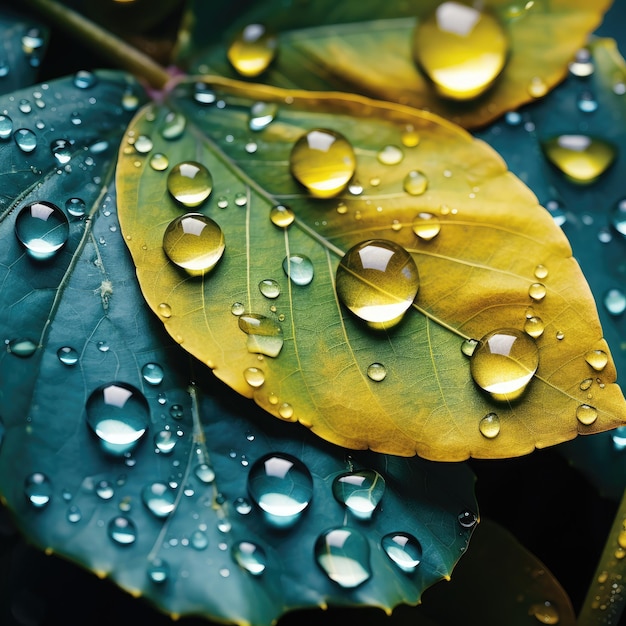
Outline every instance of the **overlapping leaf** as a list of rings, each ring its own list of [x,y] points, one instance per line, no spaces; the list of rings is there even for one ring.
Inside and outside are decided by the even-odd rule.
[[[118,173],[121,224],[147,301],[182,347],[214,369],[217,376],[279,418],[302,421],[322,437],[345,446],[444,460],[515,456],[583,434],[609,429],[624,423],[624,402],[611,359],[601,371],[594,370],[585,359],[590,351],[608,352],[591,295],[564,235],[528,189],[507,170],[498,155],[454,125],[435,116],[352,96],[308,95],[215,80],[215,106],[200,104],[186,94],[193,84],[180,86],[175,114],[167,107],[145,109],[134,121],[122,149]],[[358,242],[379,238],[392,241],[412,252],[422,280],[416,301],[401,323],[392,328],[373,330],[341,305],[334,290],[335,272],[341,255]],[[192,277],[170,262],[163,249],[163,235],[169,223],[186,212],[167,191],[168,172],[150,166],[154,154],[166,155],[170,169],[187,160],[200,161],[211,171],[215,188],[199,210],[222,226],[227,251],[216,267],[203,277]],[[497,402],[474,385],[461,343],[504,327],[522,330],[529,316],[541,317],[545,332],[536,339],[540,362],[537,374],[519,402]],[[289,173],[289,155],[295,141],[309,129],[326,126],[345,135],[355,148],[358,163],[352,185],[332,199],[311,198]],[[263,316],[282,332],[282,348],[275,358],[247,348],[249,336],[240,329],[235,303],[247,314]],[[309,286],[295,285],[284,275],[283,260],[296,252],[311,259],[315,275]],[[599,417],[586,426],[576,419],[577,408],[589,400],[579,384],[593,375],[603,381],[592,403]],[[260,132],[249,129],[251,106],[258,101],[278,104],[276,119]],[[427,242],[417,236],[411,224],[423,212],[440,221],[440,233]],[[270,221],[270,209],[279,203],[289,204],[297,219],[290,228],[278,228]],[[423,195],[411,195],[402,188],[407,173],[420,170],[429,183]],[[478,431],[481,418],[495,412],[501,424],[499,435],[488,439]],[[259,287],[266,280],[276,281],[281,295],[266,298]],[[388,146],[402,157],[393,165],[382,165],[380,153]],[[539,300],[528,295],[540,274],[548,295]],[[381,363],[387,373],[383,381],[367,377],[368,366]],[[407,129],[420,140],[411,148],[401,144]],[[173,120],[181,131],[172,139]],[[141,137],[141,152],[131,145]],[[257,378],[249,384],[250,367]]]
[[[484,5],[501,19],[510,40],[510,52],[506,67],[496,84],[483,96],[461,104],[439,97],[423,73],[416,67],[411,51],[413,34],[418,22],[425,19],[440,4],[439,0],[418,3],[372,1],[346,4],[330,1],[286,4],[281,0],[257,3],[221,31],[211,34],[210,27],[215,6],[196,2],[192,43],[197,50],[211,43],[207,37],[221,37],[222,43],[195,59],[193,66],[197,71],[237,77],[226,56],[226,50],[241,29],[249,24],[260,23],[279,34],[279,46],[276,61],[257,79],[280,87],[349,91],[431,110],[468,128],[483,126],[506,112],[545,94],[565,76],[568,63],[600,21],[610,2],[594,3],[567,0],[512,3],[508,0],[492,0]]]

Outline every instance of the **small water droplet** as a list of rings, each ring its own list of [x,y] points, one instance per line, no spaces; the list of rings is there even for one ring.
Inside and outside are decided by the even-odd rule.
[[[44,474],[40,472],[34,472],[25,479],[24,490],[25,496],[32,505],[37,508],[42,508],[49,504],[52,497],[52,485],[48,477]]]
[[[495,81],[505,66],[508,54],[509,40],[506,31],[492,12],[484,11],[453,1],[441,3],[433,13],[425,19],[418,22],[413,39],[413,56],[416,62],[429,78],[440,95],[457,100],[465,100],[475,98],[486,91]]]
[[[595,112],[598,108],[599,104],[592,92],[587,91],[583,91],[579,96],[577,100],[577,106],[580,111],[586,113],[591,113]]]
[[[412,126],[408,126],[401,136],[401,141],[404,146],[408,148],[412,148],[417,146],[420,141],[420,135]]]
[[[213,89],[206,82],[199,81],[194,84],[194,88],[193,99],[198,103],[204,105],[210,105],[216,103],[216,95]]]
[[[372,380],[376,382],[382,382],[386,377],[387,371],[384,365],[376,362],[369,365],[367,369],[367,376]]]
[[[539,362],[538,350],[534,340],[527,335],[515,329],[503,329],[490,332],[480,340],[470,360],[470,369],[472,377],[476,384],[494,399],[500,401],[508,401],[518,398],[524,391],[537,370]]]
[[[461,347],[461,351],[465,356],[470,357],[472,356],[475,350],[478,345],[478,340],[469,338],[471,339],[466,339],[462,342]]]
[[[418,540],[411,534],[403,532],[394,532],[386,535],[381,539],[381,544],[385,552],[392,561],[403,571],[410,574],[416,570],[422,559],[422,547]]]
[[[336,289],[340,301],[357,316],[366,321],[376,323],[392,323],[399,320],[413,303],[419,287],[419,277],[417,268],[411,255],[403,248],[394,242],[383,240],[368,240],[356,245],[347,252],[340,262],[336,274]]]
[[[277,52],[278,42],[277,36],[261,24],[249,24],[239,32],[230,45],[227,51],[227,57],[234,69],[241,75],[247,77],[256,77],[263,73],[275,58]]]
[[[535,339],[539,338],[543,334],[545,327],[543,320],[537,316],[531,316],[526,319],[524,325],[524,331],[530,336]]]
[[[73,125],[78,126],[82,124],[82,120],[79,113],[77,112],[72,112],[70,116],[70,121]]]
[[[260,387],[264,384],[265,380],[265,376],[263,371],[259,368],[255,367],[248,367],[244,372],[244,377],[247,383],[252,387],[256,388]]]
[[[213,180],[212,176],[206,167],[200,163],[193,161],[185,161],[174,166],[168,175],[167,182],[167,188],[172,197],[186,207],[195,207],[200,205],[208,198],[212,191],[213,187]]]
[[[626,426],[620,426],[615,428],[611,433],[613,444],[616,450],[621,450],[626,449]]]
[[[546,602],[533,604],[529,608],[529,614],[533,616],[536,620],[542,624],[554,625],[559,623],[560,617],[557,609],[550,601],[544,601]]]
[[[7,140],[10,138],[13,131],[13,121],[9,116],[5,115],[0,115],[0,140]]]
[[[344,588],[354,588],[363,583],[371,577],[369,544],[367,540],[360,532],[355,529],[342,527],[330,529],[321,534],[316,541],[314,551],[317,562],[330,579]]]
[[[260,282],[258,286],[260,291],[264,296],[268,298],[273,299],[277,298],[280,294],[280,287],[277,281],[273,279],[265,279]]]
[[[206,463],[201,463],[194,468],[194,473],[198,479],[202,482],[206,484],[211,484],[215,479],[215,472],[211,466]]]
[[[109,344],[105,341],[98,341],[97,343],[97,347],[100,352],[104,353],[109,352],[110,348]]]
[[[262,315],[249,313],[245,313],[239,316],[238,323],[240,329],[248,335],[246,346],[249,352],[261,354],[272,357],[277,357],[283,346],[283,334],[282,327],[272,319]]]
[[[413,221],[412,228],[414,233],[422,240],[429,241],[436,237],[439,233],[441,228],[440,220],[433,214],[426,212],[420,212]]]
[[[301,136],[294,145],[290,154],[290,166],[293,176],[314,196],[325,198],[335,196],[344,189],[354,174],[356,167],[356,158],[352,146],[344,136],[337,132],[327,129],[314,129]]]
[[[145,506],[157,517],[166,517],[175,509],[176,493],[171,487],[164,483],[159,482],[155,482],[145,486],[142,490],[142,500]]]
[[[404,154],[402,150],[398,147],[394,145],[387,145],[380,150],[377,155],[377,158],[380,163],[386,165],[395,165],[401,162],[404,158]]]
[[[332,488],[333,494],[336,500],[346,506],[358,519],[370,519],[384,494],[386,485],[383,476],[376,471],[367,469],[342,474],[333,479]]]
[[[32,110],[32,106],[29,100],[25,99],[21,99],[18,104],[18,108],[22,113],[27,114],[31,112]]]
[[[168,563],[162,559],[158,558],[151,559],[151,561],[147,571],[149,577],[152,582],[159,584],[161,584],[167,581],[170,575],[170,567]]]
[[[278,112],[278,105],[275,103],[257,102],[252,105],[250,112],[249,127],[251,131],[261,131],[274,121]]]
[[[191,534],[190,541],[190,545],[195,549],[199,551],[203,550],[207,548],[209,544],[208,536],[204,531],[200,530],[196,530]]]
[[[142,375],[144,380],[149,384],[155,386],[161,384],[164,378],[164,373],[163,369],[159,364],[155,363],[146,363],[142,368]]]
[[[37,349],[37,344],[32,340],[25,338],[11,339],[7,344],[7,351],[16,356],[23,358],[27,358],[33,355]]]
[[[545,279],[548,275],[548,270],[544,265],[540,264],[535,267],[534,274],[537,279],[541,280]]]
[[[170,305],[166,303],[160,303],[158,306],[158,312],[160,316],[167,319],[171,317],[172,313],[172,311]]]
[[[138,389],[128,384],[121,382],[114,382],[99,387],[91,393],[86,403],[87,423],[99,439],[101,447],[105,452],[115,456],[121,456],[133,450],[147,430],[150,416],[147,401]]]
[[[479,431],[484,437],[488,439],[492,439],[496,437],[500,432],[500,419],[496,413],[491,412],[487,414],[480,420],[479,425]]]
[[[153,142],[151,138],[145,135],[139,135],[135,140],[134,145],[135,151],[140,154],[147,154],[152,150],[154,146]]]
[[[86,206],[85,201],[77,197],[73,197],[66,200],[65,207],[69,214],[74,217],[83,217],[85,214]]]
[[[422,195],[426,190],[429,182],[427,176],[422,172],[418,170],[411,170],[406,175],[403,182],[403,188],[408,195],[417,196]]]
[[[161,453],[166,454],[170,454],[174,450],[176,443],[176,439],[173,432],[170,430],[160,430],[154,437],[154,443],[157,450]]]
[[[520,113],[516,111],[510,111],[505,114],[505,121],[508,125],[513,126],[519,126],[522,121],[522,117]]]
[[[294,222],[295,218],[295,214],[291,208],[283,205],[275,205],[270,211],[270,221],[276,226],[282,228],[286,228]]]
[[[27,153],[34,151],[37,146],[37,138],[34,132],[29,129],[22,128],[15,131],[14,136],[15,143],[22,152]]]
[[[593,383],[593,379],[591,378],[587,378],[580,383],[579,388],[584,391],[590,389]]]
[[[585,358],[586,362],[596,371],[602,371],[606,366],[608,362],[608,357],[607,353],[602,350],[594,350],[587,352]]]
[[[614,228],[622,235],[626,238],[626,198],[625,198],[618,201],[613,207],[610,214],[611,218],[611,222]]]
[[[106,480],[100,480],[96,485],[95,491],[98,497],[103,500],[110,500],[115,495],[113,484]]]
[[[267,564],[267,558],[264,550],[256,544],[248,541],[240,541],[233,545],[232,550],[232,555],[235,562],[244,569],[254,576],[260,576],[266,568]]]
[[[234,507],[237,512],[242,515],[246,515],[250,513],[252,509],[252,506],[248,500],[242,497],[237,497],[234,502]]]
[[[283,419],[290,420],[293,416],[294,410],[291,404],[287,402],[282,402],[278,409],[279,418],[280,417]]]
[[[546,295],[546,288],[544,284],[540,283],[534,283],[529,286],[528,295],[535,301],[541,301]]]
[[[111,539],[118,544],[123,545],[129,545],[135,542],[137,538],[137,532],[135,524],[128,516],[120,515],[111,519],[108,525],[108,534]]]
[[[82,520],[82,514],[78,506],[73,505],[68,508],[66,515],[66,518],[69,523],[75,524]]]
[[[306,466],[298,459],[290,455],[281,453],[271,453],[265,455],[257,460],[250,469],[248,477],[248,491],[253,501],[264,513],[267,520],[274,525],[281,527],[288,526],[296,522],[310,503],[313,493],[313,483],[311,475]]]
[[[210,218],[198,213],[189,213],[174,219],[167,227],[163,239],[163,248],[169,259],[179,267],[185,270],[191,275],[202,275],[213,269],[224,253],[225,245],[223,232],[219,225]]]
[[[477,524],[478,520],[478,516],[472,511],[468,510],[463,510],[457,517],[459,523],[462,528],[468,529],[473,528]]]
[[[527,90],[530,96],[534,98],[540,98],[546,95],[548,91],[548,86],[544,80],[538,76],[534,76],[528,84]]]
[[[231,305],[231,313],[236,316],[240,316],[245,312],[245,308],[242,302],[236,302]]]
[[[596,408],[591,406],[587,404],[583,404],[578,406],[576,412],[576,416],[578,420],[581,424],[587,425],[591,425],[597,420],[598,414]]]
[[[178,112],[171,111],[166,114],[161,130],[161,134],[164,139],[171,141],[178,139],[182,136],[185,130],[187,120],[185,116]]]
[[[613,288],[606,292],[604,299],[604,304],[608,312],[615,316],[620,315],[626,310],[626,295],[621,289]]]
[[[65,346],[58,349],[57,354],[59,361],[65,365],[72,366],[76,364],[79,359],[79,355],[77,351],[73,348],[69,346]]]
[[[80,89],[88,89],[96,85],[98,81],[96,75],[92,72],[84,70],[80,70],[75,73],[73,80],[75,86]]]
[[[25,206],[20,210],[15,223],[15,232],[18,239],[32,258],[39,260],[46,260],[52,258],[66,242],[69,234],[69,222],[63,211],[53,203],[44,201],[36,201]]]
[[[151,157],[149,163],[151,168],[156,171],[164,171],[168,168],[169,164],[169,159],[165,154],[161,153],[154,153]]]
[[[292,254],[284,258],[282,266],[285,273],[295,285],[306,286],[312,282],[314,275],[314,267],[309,257],[301,254]]]
[[[10,71],[10,67],[6,60],[7,59],[0,59],[0,78],[4,78],[8,75]]]
[[[569,65],[569,70],[571,74],[577,77],[583,78],[591,76],[594,71],[594,65],[592,59],[590,50],[587,48],[581,48],[576,53],[573,61]]]

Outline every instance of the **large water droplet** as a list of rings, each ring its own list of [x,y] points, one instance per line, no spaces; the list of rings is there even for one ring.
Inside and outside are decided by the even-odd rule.
[[[249,352],[261,354],[272,357],[277,357],[283,346],[283,334],[282,327],[272,319],[259,314],[245,313],[238,317],[238,325],[241,330],[248,335],[246,346]]]
[[[414,233],[422,240],[429,241],[436,237],[440,233],[441,226],[439,218],[432,214],[427,212],[420,212],[413,221],[412,228]]]
[[[369,240],[352,247],[340,261],[336,275],[336,287],[339,298],[346,307],[363,320],[375,323],[386,323],[398,321],[414,301],[419,287],[419,277],[417,268],[411,255],[403,248],[394,242],[383,240]]]
[[[290,165],[293,176],[314,196],[328,198],[336,195],[344,189],[354,174],[356,167],[356,159],[353,148],[345,137],[336,131],[325,129],[315,129],[306,133],[296,141],[290,154]]]
[[[14,136],[15,143],[22,152],[27,153],[34,151],[37,146],[37,138],[35,134],[32,130],[23,128],[15,131]]]
[[[250,469],[248,477],[248,491],[253,501],[264,513],[268,522],[281,527],[288,526],[296,522],[309,504],[313,494],[313,483],[311,475],[306,466],[298,459],[290,455],[281,453],[270,453],[257,460]]]
[[[142,368],[142,375],[145,381],[149,384],[155,386],[159,385],[163,381],[164,377],[164,373],[163,369],[159,364],[155,363],[146,363]]]
[[[428,178],[424,173],[418,170],[411,170],[406,175],[403,182],[403,188],[409,195],[416,196],[424,194],[428,186]]]
[[[416,570],[422,559],[422,547],[418,540],[411,534],[403,532],[396,532],[385,535],[381,540],[381,544],[385,552],[394,563],[403,571],[410,574]]]
[[[166,517],[174,510],[176,498],[176,491],[166,484],[160,482],[156,482],[145,486],[142,490],[142,500],[145,506],[157,517]]]
[[[506,63],[509,43],[507,35],[501,24],[493,14],[456,2],[442,2],[430,17],[419,21],[415,31],[413,42],[413,55],[417,63],[431,80],[439,94],[445,97],[461,100],[475,98],[489,88],[500,74]]]
[[[53,203],[41,201],[28,204],[21,209],[16,219],[15,226],[15,232],[18,239],[32,258],[39,260],[44,260],[52,258],[66,242],[69,234],[69,222],[63,211]]]
[[[206,167],[200,163],[193,161],[186,161],[177,164],[173,167],[168,175],[167,182],[167,189],[174,199],[187,207],[195,207],[201,204],[208,198],[212,191],[213,187],[213,181],[212,176]]]
[[[292,254],[284,258],[282,266],[285,273],[295,285],[306,286],[312,282],[314,275],[314,267],[309,257],[301,254]]]
[[[606,366],[608,362],[608,357],[607,353],[602,350],[593,350],[588,352],[585,356],[586,361],[594,370],[598,371],[602,371]]]
[[[0,115],[0,140],[5,140],[9,139],[13,131],[13,124],[12,120],[9,116],[5,115]]]
[[[582,183],[592,183],[610,167],[617,155],[617,149],[612,143],[598,138],[580,134],[569,134],[554,137],[542,143],[542,147],[547,158],[573,182]]]
[[[342,527],[327,530],[318,537],[314,549],[316,560],[328,577],[343,588],[354,588],[371,578],[369,542],[358,530]]]
[[[496,413],[490,412],[481,419],[479,423],[479,431],[484,437],[488,439],[492,439],[496,437],[500,432],[500,419]]]
[[[247,541],[241,541],[233,545],[232,550],[232,556],[236,563],[251,574],[255,576],[260,576],[266,568],[267,564],[267,559],[264,549],[254,543]]]
[[[471,357],[470,364],[471,375],[478,386],[492,396],[495,400],[506,401],[518,398],[526,388],[537,370],[539,362],[538,349],[533,339],[527,335],[515,329],[503,329],[490,332],[482,338]]]
[[[272,279],[265,279],[260,282],[258,286],[260,291],[264,296],[268,298],[273,299],[277,298],[280,294],[280,286],[276,280]]]
[[[339,475],[333,480],[332,487],[333,494],[336,500],[347,507],[355,516],[361,519],[370,519],[381,500],[385,491],[385,481],[381,474],[374,470],[360,470]]]
[[[222,257],[225,247],[224,235],[219,225],[210,218],[198,213],[189,213],[172,220],[165,231],[163,239],[163,249],[170,260],[193,276],[204,274],[212,269]]]
[[[276,56],[278,43],[277,37],[262,24],[249,24],[238,34],[229,47],[227,53],[228,59],[236,71],[243,76],[250,77],[258,76],[266,70]]]
[[[7,345],[7,351],[16,356],[23,358],[27,358],[33,355],[37,349],[37,343],[36,343],[30,339],[24,338],[10,340]]]
[[[119,545],[129,545],[135,542],[137,538],[137,530],[133,521],[127,516],[120,515],[111,519],[108,525],[108,533],[110,538]]]
[[[159,584],[166,582],[170,574],[170,567],[168,563],[162,559],[158,558],[154,558],[150,563],[147,572],[149,577],[152,582]]]
[[[43,508],[50,502],[52,495],[52,485],[48,477],[44,474],[40,472],[34,472],[25,479],[24,490],[25,496],[32,505],[37,508]]]
[[[97,436],[104,451],[112,455],[120,456],[132,451],[143,436],[148,428],[150,416],[147,401],[138,389],[128,384],[121,382],[115,382],[101,386],[91,393],[87,401],[86,407],[88,424]]]
[[[260,131],[267,127],[275,118],[278,111],[278,105],[274,103],[257,102],[252,105],[250,112],[249,128],[254,131]]]

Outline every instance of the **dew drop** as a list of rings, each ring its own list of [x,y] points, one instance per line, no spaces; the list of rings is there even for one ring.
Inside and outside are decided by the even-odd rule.
[[[410,195],[415,196],[422,195],[426,190],[428,186],[428,178],[424,173],[418,170],[413,170],[408,172],[403,181],[403,190]]]
[[[199,81],[194,84],[194,88],[193,99],[198,103],[202,105],[210,105],[215,103],[217,98],[215,93],[213,89],[205,82]]]
[[[163,239],[163,249],[170,260],[179,267],[187,271],[190,275],[195,276],[203,275],[213,269],[224,253],[225,245],[223,232],[218,224],[210,218],[198,213],[188,213],[173,220],[166,228]]]
[[[160,430],[154,437],[154,443],[156,448],[160,453],[165,454],[170,454],[174,450],[176,443],[176,439],[174,433],[170,430]]]
[[[32,130],[23,128],[15,131],[14,135],[14,139],[18,147],[22,152],[27,153],[34,151],[37,146],[37,138],[35,134]]]
[[[332,487],[333,495],[338,502],[346,506],[350,512],[360,519],[370,519],[384,494],[386,485],[383,476],[374,470],[360,470],[339,475],[333,480]]]
[[[612,288],[605,293],[604,300],[604,305],[609,313],[616,316],[622,314],[626,309],[626,296],[622,290],[616,288]]]
[[[596,371],[602,371],[606,366],[608,362],[608,357],[607,353],[602,350],[594,350],[587,352],[585,358],[586,362]]]
[[[165,171],[169,166],[169,159],[165,154],[161,153],[154,153],[151,157],[149,163],[151,168],[156,171]]]
[[[626,198],[625,198],[618,201],[613,207],[610,214],[611,218],[611,222],[614,228],[622,235],[626,238]]]
[[[154,516],[161,518],[167,517],[175,508],[176,492],[167,484],[159,482],[155,482],[145,486],[142,490],[142,500],[144,504]]]
[[[617,156],[617,149],[612,143],[598,138],[580,134],[572,135],[560,135],[552,138],[542,143],[542,148],[548,160],[567,176],[571,181],[584,184],[593,182],[608,169]]]
[[[65,365],[69,366],[73,366],[77,363],[79,359],[79,354],[73,347],[65,346],[58,349],[57,354],[59,361]]]
[[[275,205],[270,211],[270,221],[276,226],[282,228],[286,228],[294,222],[295,218],[295,214],[291,208],[283,205]]]
[[[422,240],[429,241],[436,237],[439,233],[441,228],[440,220],[433,214],[426,212],[420,212],[413,221],[412,228],[414,233]]]
[[[586,404],[582,404],[577,407],[576,413],[576,417],[581,424],[586,425],[590,425],[594,423],[597,419],[598,415],[596,408]]]
[[[204,531],[200,530],[196,530],[191,534],[190,541],[190,545],[195,549],[199,551],[206,549],[208,547],[209,543],[208,537]]]
[[[48,477],[44,474],[40,472],[36,472],[31,474],[26,478],[24,486],[24,492],[27,499],[35,508],[42,508],[49,504],[52,497],[52,485]]]
[[[66,517],[67,521],[73,524],[78,523],[82,518],[82,514],[80,510],[76,505],[72,505],[67,509]]]
[[[264,513],[268,522],[276,526],[282,527],[289,526],[297,521],[309,504],[313,494],[313,481],[310,473],[306,466],[299,460],[291,455],[280,453],[270,453],[260,458],[251,466],[248,477],[248,491],[253,501]]]
[[[284,401],[278,408],[278,413],[281,418],[289,420],[293,417],[294,411],[292,405]]]
[[[542,97],[546,95],[548,91],[548,86],[544,80],[538,76],[534,76],[528,84],[527,89],[529,95],[534,98],[538,98]]]
[[[245,312],[245,308],[242,302],[236,302],[231,305],[231,313],[236,316],[240,316]]]
[[[262,24],[249,24],[239,33],[230,45],[227,52],[228,59],[235,70],[241,75],[247,77],[256,77],[265,71],[276,56],[278,44],[278,38]]]
[[[86,205],[83,199],[77,197],[73,197],[68,199],[65,203],[65,207],[69,214],[74,217],[82,217],[85,215]]]
[[[160,316],[167,319],[171,317],[172,313],[172,311],[170,305],[166,303],[160,303],[158,306],[158,312]]]
[[[138,389],[128,384],[121,382],[114,382],[99,387],[91,393],[86,403],[87,423],[98,438],[102,449],[107,453],[116,456],[121,456],[132,451],[146,432],[149,424],[150,416],[147,401]]]
[[[524,324],[524,331],[530,336],[535,339],[539,338],[543,334],[545,327],[543,320],[539,317],[535,316],[527,317]]]
[[[316,541],[314,550],[316,561],[329,578],[343,588],[354,588],[363,583],[371,577],[369,544],[366,538],[357,530],[344,527],[330,529],[321,534]]]
[[[232,557],[237,564],[254,576],[259,576],[265,571],[267,564],[267,558],[264,550],[259,546],[254,543],[247,541],[240,541],[233,545],[232,550]]]
[[[111,519],[108,525],[108,535],[117,544],[126,546],[135,542],[137,538],[137,532],[135,524],[129,517],[121,515]]]
[[[163,369],[159,364],[155,363],[146,363],[142,368],[142,376],[145,381],[149,384],[154,386],[159,385],[163,381],[164,377],[164,373]]]
[[[109,481],[105,480],[100,480],[96,485],[95,490],[98,497],[103,500],[110,500],[115,494],[113,486]]]
[[[215,472],[211,466],[206,463],[201,463],[194,468],[194,473],[198,479],[202,482],[206,484],[211,484],[215,479]]]
[[[420,134],[411,127],[407,127],[407,129],[402,133],[401,137],[401,141],[404,146],[408,148],[412,148],[417,146],[420,141]]]
[[[200,163],[193,161],[185,161],[174,166],[168,175],[167,182],[167,188],[172,197],[186,207],[195,207],[201,204],[208,198],[212,191],[213,187],[213,179],[208,169]]]
[[[529,286],[528,295],[535,301],[541,301],[546,295],[546,287],[541,283],[534,283]]]
[[[140,154],[147,154],[152,150],[154,146],[153,142],[151,138],[145,135],[139,135],[136,139],[134,143],[134,147],[136,151]]]
[[[336,287],[338,296],[342,303],[358,317],[368,322],[385,323],[397,321],[413,303],[419,287],[419,277],[417,268],[411,255],[403,248],[394,242],[383,240],[368,240],[356,245],[347,252],[340,262],[336,274]]]
[[[37,344],[32,340],[24,338],[10,340],[7,345],[7,351],[16,356],[23,358],[27,358],[33,355],[37,349]]]
[[[69,233],[69,222],[63,211],[53,203],[44,201],[36,201],[25,206],[20,210],[15,223],[15,232],[18,239],[32,258],[39,260],[46,260],[53,257],[67,241]]]
[[[98,341],[97,343],[97,347],[100,352],[104,353],[109,352],[110,348],[109,344],[105,341]]]
[[[491,412],[487,414],[480,420],[479,425],[479,431],[485,438],[490,439],[497,437],[500,432],[500,419],[496,413]]]
[[[265,380],[265,376],[263,371],[259,368],[255,367],[248,367],[244,372],[244,377],[247,383],[252,387],[256,388],[260,387],[264,384]]]
[[[185,116],[178,112],[170,111],[165,117],[161,131],[162,137],[168,141],[172,141],[180,138],[185,131],[187,120]]]
[[[582,48],[576,52],[574,59],[569,65],[569,70],[572,75],[582,78],[588,77],[592,75],[594,71],[594,66],[589,48]]]
[[[345,137],[336,131],[325,129],[314,129],[306,133],[296,141],[290,154],[290,166],[293,176],[314,196],[325,198],[335,196],[344,189],[354,174],[356,167],[356,159],[353,148]]]
[[[18,107],[21,113],[27,114],[31,112],[32,110],[32,106],[29,100],[25,99],[21,99],[19,102]]]
[[[559,623],[560,617],[556,607],[551,602],[547,601],[542,603],[537,603],[530,606],[529,610],[529,614],[535,617],[536,620],[542,624],[554,625]]]
[[[394,145],[387,145],[380,150],[377,155],[377,158],[380,163],[386,165],[395,165],[401,162],[404,158],[404,154],[402,150],[398,147]]]
[[[369,365],[367,369],[367,375],[372,381],[379,382],[383,381],[386,377],[387,371],[384,365],[380,363],[376,362]]]
[[[264,129],[272,123],[276,117],[278,110],[278,105],[274,103],[257,102],[252,105],[250,112],[249,127],[251,131],[260,131]]]
[[[5,115],[0,115],[0,140],[8,140],[13,132],[13,121],[9,116]]]
[[[301,286],[309,285],[312,281],[314,276],[314,267],[309,257],[301,254],[292,254],[284,258],[282,266],[285,273],[294,284]]]
[[[268,298],[273,299],[277,298],[280,294],[280,287],[277,281],[273,279],[265,279],[260,282],[258,286],[260,291],[264,296]]]
[[[96,85],[98,81],[96,75],[89,71],[84,70],[80,70],[75,73],[73,80],[75,86],[80,89],[88,89]]]
[[[249,352],[261,354],[272,357],[277,357],[283,346],[283,334],[282,327],[272,319],[259,314],[245,313],[238,317],[238,325],[241,330],[248,335],[246,346]]]
[[[613,444],[615,449],[620,451],[626,449],[626,426],[620,426],[615,428],[611,433]]]
[[[548,270],[544,265],[540,264],[535,267],[534,274],[537,279],[541,280],[545,279],[548,275]]]
[[[237,497],[234,502],[234,507],[237,512],[242,515],[246,515],[250,513],[252,509],[252,506],[248,500],[242,497]]]
[[[170,575],[170,568],[168,563],[162,559],[158,558],[151,559],[151,561],[147,571],[149,577],[152,582],[159,584],[161,584],[167,581]]]
[[[416,570],[422,559],[422,547],[418,540],[411,534],[403,532],[394,532],[386,535],[381,539],[381,544],[388,557],[404,572],[411,573]]]
[[[457,516],[458,522],[462,528],[469,529],[473,528],[477,524],[478,520],[478,516],[473,512],[469,510],[464,510]]]
[[[478,340],[474,339],[465,339],[461,345],[461,351],[465,356],[470,357],[472,356],[478,345]]]
[[[470,369],[472,377],[476,384],[494,399],[500,401],[508,401],[518,398],[524,391],[537,370],[539,362],[538,350],[534,340],[527,335],[515,329],[504,329],[493,331],[484,336],[479,342],[470,360]]]
[[[506,64],[509,42],[505,30],[494,15],[454,1],[442,2],[432,15],[418,23],[413,37],[413,55],[416,62],[429,78],[440,95],[457,100],[465,100],[477,97],[488,89],[500,74]]]
[[[591,113],[595,112],[598,108],[599,104],[595,97],[592,93],[588,91],[583,91],[578,97],[577,102],[577,106],[580,111],[586,113]]]

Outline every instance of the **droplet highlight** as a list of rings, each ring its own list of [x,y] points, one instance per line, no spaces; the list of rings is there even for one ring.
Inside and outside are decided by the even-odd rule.
[[[594,423],[597,419],[598,413],[596,408],[587,404],[582,404],[577,407],[576,413],[576,417],[581,424],[586,425],[590,425]]]
[[[176,495],[175,490],[165,483],[156,482],[145,486],[142,490],[142,500],[147,509],[154,515],[159,518],[167,517],[175,509]]]
[[[148,363],[143,366],[141,371],[143,379],[150,385],[155,386],[161,384],[164,378],[164,373],[163,369],[159,364],[155,363]]]
[[[425,193],[429,183],[427,176],[419,170],[411,170],[406,175],[403,181],[403,188],[405,192],[412,196],[419,196]]]
[[[593,369],[597,371],[601,371],[605,368],[608,363],[608,357],[607,353],[602,350],[593,350],[588,352],[585,356],[586,361]]]
[[[52,497],[52,485],[48,477],[41,472],[34,472],[25,479],[24,488],[24,492],[27,499],[33,507],[40,509],[48,505]]]
[[[137,538],[137,530],[133,521],[127,516],[120,515],[111,519],[108,525],[108,535],[114,542],[122,546],[127,546],[133,544]]]
[[[489,439],[493,439],[499,435],[500,431],[500,420],[499,416],[495,413],[492,412],[487,414],[480,420],[479,425],[479,431],[485,438]]]

